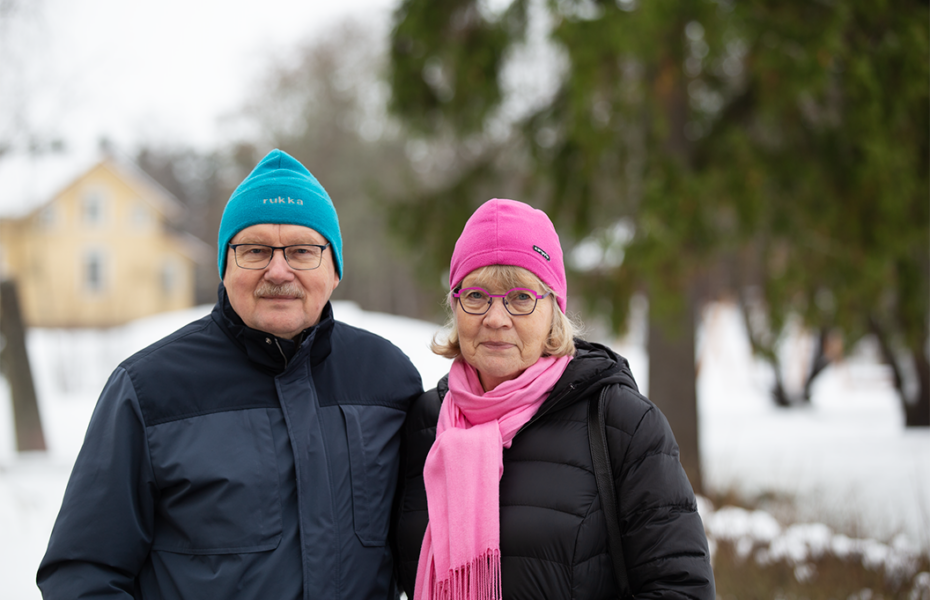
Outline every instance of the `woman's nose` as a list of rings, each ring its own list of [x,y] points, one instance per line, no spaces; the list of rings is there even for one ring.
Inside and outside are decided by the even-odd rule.
[[[511,323],[511,316],[505,307],[503,298],[494,298],[487,313],[485,313],[484,323],[492,327],[500,327],[505,326]]]

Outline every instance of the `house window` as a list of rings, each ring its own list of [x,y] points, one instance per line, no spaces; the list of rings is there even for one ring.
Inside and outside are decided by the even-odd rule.
[[[85,253],[82,270],[83,286],[86,291],[92,293],[101,293],[105,287],[105,271],[106,263],[104,253],[98,249],[92,249]]]
[[[54,205],[50,204],[43,208],[38,215],[38,224],[40,229],[52,229],[58,220],[58,212]]]
[[[103,224],[105,219],[106,201],[106,197],[102,190],[96,189],[86,192],[83,198],[82,209],[83,221],[85,225],[96,226]]]

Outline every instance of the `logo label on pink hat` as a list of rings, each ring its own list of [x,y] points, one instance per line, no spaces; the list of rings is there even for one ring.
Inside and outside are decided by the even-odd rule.
[[[548,261],[550,261],[550,257],[549,254],[539,247],[535,245],[534,244],[533,249],[533,250],[540,254],[542,256]]]

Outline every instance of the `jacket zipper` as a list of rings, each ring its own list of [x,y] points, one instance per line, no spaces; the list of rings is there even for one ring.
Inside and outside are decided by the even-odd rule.
[[[284,370],[286,370],[289,362],[287,358],[286,354],[281,347],[279,342],[277,338],[270,338],[274,340],[274,343],[282,357],[284,361]]]

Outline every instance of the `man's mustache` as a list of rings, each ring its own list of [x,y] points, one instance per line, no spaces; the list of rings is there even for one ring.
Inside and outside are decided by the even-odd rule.
[[[282,296],[303,299],[305,294],[301,287],[291,283],[281,284],[277,285],[266,282],[262,282],[252,294],[256,297],[267,297]]]

